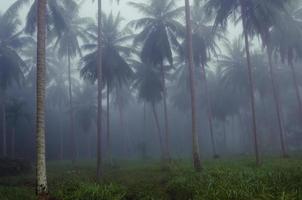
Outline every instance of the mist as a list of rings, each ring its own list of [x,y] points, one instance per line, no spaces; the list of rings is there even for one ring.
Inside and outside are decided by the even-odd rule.
[[[222,1],[216,0],[176,1],[170,0],[124,1],[36,0],[8,0],[0,3],[0,134],[0,199],[10,200],[25,199],[54,200],[121,199],[180,199],[230,199],[301,199],[302,108],[301,92],[302,82],[302,3],[298,0],[280,1],[246,0]]]

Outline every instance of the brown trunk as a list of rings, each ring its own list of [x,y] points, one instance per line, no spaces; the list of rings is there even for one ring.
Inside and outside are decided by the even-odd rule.
[[[302,119],[302,104],[301,97],[298,84],[298,80],[297,79],[295,67],[293,62],[291,62],[290,65],[292,73],[292,75],[294,83],[295,91],[298,104],[299,107],[299,111],[301,119]]]
[[[195,97],[195,88],[194,73],[193,58],[192,37],[191,18],[190,5],[189,0],[185,0],[186,16],[186,21],[187,43],[187,49],[189,57],[188,63],[189,71],[190,89],[191,99],[192,129],[192,153],[194,169],[198,172],[202,170],[202,169],[199,150],[198,137],[196,129],[196,118]]]
[[[37,7],[37,40],[37,66],[36,77],[37,75],[36,84],[36,119],[36,191],[39,199],[46,199],[48,191],[46,169],[46,165],[45,142],[45,77],[46,65],[45,61],[46,53],[46,10],[47,0],[39,0]]]
[[[226,131],[226,120],[224,120],[223,123],[223,140],[224,144],[225,152],[227,152],[227,141],[226,136],[227,138]]]
[[[4,88],[2,91],[3,92],[2,95],[2,131],[3,153],[3,157],[6,157],[7,155],[7,138],[6,121],[6,92]]]
[[[106,112],[107,116],[107,144],[107,148],[108,158],[111,163],[112,163],[111,152],[111,140],[110,135],[111,137],[110,132],[110,100],[109,96],[110,94],[109,83],[107,83],[107,91],[106,98],[107,114]]]
[[[252,69],[250,56],[249,41],[248,37],[246,20],[244,16],[246,16],[246,11],[244,5],[243,0],[241,0],[241,9],[242,23],[244,33],[245,47],[246,54],[247,60],[248,76],[250,97],[252,114],[252,126],[254,141],[254,148],[256,160],[256,164],[259,165],[260,165],[260,159],[258,145],[257,125],[256,121],[255,104],[254,84],[254,81]]]
[[[71,157],[72,164],[76,164],[75,163],[77,156],[76,140],[75,137],[74,120],[73,99],[72,101],[72,88],[71,71],[71,63],[70,59],[69,50],[68,51],[68,75],[69,99],[69,109],[70,125],[70,129],[71,143],[72,159]]]
[[[214,158],[217,158],[218,156],[216,149],[215,139],[214,137],[212,117],[211,99],[208,89],[207,79],[206,76],[206,72],[204,64],[201,65],[202,73],[202,78],[204,83],[204,87],[206,99],[207,114],[209,126],[211,140],[213,155]]]
[[[64,139],[63,135],[62,122],[63,121],[59,120],[59,125],[60,139],[60,156],[59,154],[61,162],[63,159],[64,161],[63,149],[64,151]]]
[[[169,126],[167,106],[167,90],[165,82],[165,73],[163,63],[161,63],[161,79],[163,87],[163,99],[164,115],[165,133],[165,158],[168,162],[169,161],[171,160],[170,156],[169,139]]]
[[[159,143],[160,143],[161,159],[164,159],[164,149],[162,140],[160,126],[157,114],[155,107],[154,103],[153,105],[152,103],[152,110],[156,126],[158,134]]]
[[[272,85],[274,101],[275,101],[276,111],[277,115],[278,125],[280,137],[281,147],[282,153],[282,157],[287,157],[286,148],[285,150],[284,136],[282,124],[280,108],[280,103],[279,98],[278,91],[275,79],[274,70],[272,64],[272,54],[269,48],[269,46],[267,50],[269,64],[269,68],[271,81]]]
[[[11,144],[11,156],[14,160],[15,156],[15,131],[16,133],[15,128],[12,128]]]
[[[98,0],[98,40],[97,67],[97,92],[98,96],[97,101],[97,148],[97,173],[96,171],[97,180],[100,181],[102,177],[103,173],[102,172],[102,125],[102,53],[101,40],[102,20],[102,0]]]

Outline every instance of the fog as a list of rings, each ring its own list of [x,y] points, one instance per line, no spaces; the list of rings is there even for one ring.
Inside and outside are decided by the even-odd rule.
[[[41,33],[37,23],[38,16],[35,7],[38,1],[22,0],[1,0],[0,5],[0,92],[1,108],[0,141],[1,157],[13,160],[21,160],[30,164],[46,177],[45,165],[58,163],[75,166],[85,163],[93,163],[92,172],[100,181],[107,171],[125,167],[125,162],[156,163],[164,168],[179,162],[190,163],[191,168],[198,172],[202,171],[207,162],[226,161],[243,158],[259,166],[271,157],[285,159],[279,162],[302,155],[302,102],[301,98],[302,76],[302,5],[300,1],[261,4],[258,0],[234,3],[231,9],[230,2],[210,0],[191,1],[190,14],[184,12],[185,1],[162,0],[134,1],[103,1],[102,14],[98,20],[98,1],[78,0],[48,0],[44,23],[46,27],[45,54],[38,39]],[[46,181],[41,179],[37,183],[37,194],[48,193]],[[9,184],[0,178],[0,183]]]

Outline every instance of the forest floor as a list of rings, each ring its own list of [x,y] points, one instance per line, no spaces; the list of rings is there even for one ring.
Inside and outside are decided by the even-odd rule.
[[[202,173],[195,173],[192,168],[189,162],[183,161],[175,161],[166,168],[162,168],[158,162],[152,161],[122,161],[115,165],[111,166],[106,166],[104,172],[104,178],[102,184],[95,184],[95,173],[94,162],[90,161],[85,162],[81,161],[77,162],[76,166],[72,166],[69,162],[48,162],[48,174],[49,188],[51,195],[60,200],[190,200],[275,200],[302,200],[302,158],[300,157],[286,159],[274,158],[265,158],[261,167],[256,167],[253,159],[247,158],[227,159],[223,159],[208,161],[204,162],[204,169]],[[30,200],[35,199],[34,194],[34,187],[35,183],[34,172],[25,175],[2,177],[0,179],[0,200]]]

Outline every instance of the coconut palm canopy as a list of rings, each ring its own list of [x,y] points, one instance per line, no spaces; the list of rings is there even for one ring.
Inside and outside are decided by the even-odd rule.
[[[194,199],[249,200],[253,199],[282,200],[300,199],[302,173],[301,169],[302,135],[302,0],[130,0],[120,1],[88,0],[2,0],[0,7],[0,199],[36,199],[40,200],[63,199],[172,199],[179,200]]]

